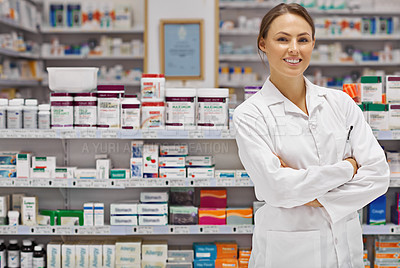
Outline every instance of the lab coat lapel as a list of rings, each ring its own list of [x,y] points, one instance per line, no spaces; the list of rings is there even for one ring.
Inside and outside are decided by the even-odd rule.
[[[314,112],[315,114],[316,109],[322,105],[325,101],[326,92],[323,91],[319,89],[319,87],[311,83],[308,79],[304,77],[306,84],[306,95],[307,107],[310,118]]]

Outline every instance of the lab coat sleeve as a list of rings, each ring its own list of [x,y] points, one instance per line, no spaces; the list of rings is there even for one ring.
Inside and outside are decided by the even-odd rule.
[[[274,148],[271,136],[268,131],[267,122],[255,108],[243,107],[235,110],[233,121],[236,129],[236,139],[240,158],[242,163],[254,184],[256,196],[259,200],[263,200],[271,206],[289,208],[299,206],[311,201],[333,189],[340,186],[352,179],[354,170],[352,165],[347,161],[342,161],[332,165],[320,166],[311,166],[306,169],[299,169],[285,168],[281,167],[280,160],[274,153]]]
[[[390,171],[383,150],[374,136],[370,127],[365,120],[361,110],[347,94],[343,94],[345,101],[341,102],[347,107],[341,107],[346,111],[347,127],[354,126],[349,139],[352,154],[360,167],[352,180],[332,190],[317,199],[323,205],[334,224],[346,216],[362,208],[386,192],[388,188],[390,180]]]

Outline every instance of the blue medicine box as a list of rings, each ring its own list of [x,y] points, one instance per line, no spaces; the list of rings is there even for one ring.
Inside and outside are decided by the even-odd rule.
[[[209,243],[194,243],[193,246],[194,251],[194,255],[195,259],[215,260],[217,257],[217,248],[215,244]],[[210,267],[208,266],[201,266],[204,267]]]
[[[193,263],[195,265],[192,267],[197,268],[203,268],[207,267],[208,268],[215,268],[215,260],[198,259],[195,259]]]
[[[386,197],[387,196],[383,195],[372,201],[368,206],[368,221],[367,221],[369,225],[382,225],[386,224]]]

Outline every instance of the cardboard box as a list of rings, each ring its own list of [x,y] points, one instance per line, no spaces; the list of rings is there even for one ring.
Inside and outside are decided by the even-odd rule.
[[[60,242],[51,242],[47,244],[47,268],[61,268],[61,247],[62,243]]]
[[[250,259],[251,253],[251,248],[239,248],[239,259]]]
[[[143,153],[144,141],[138,140],[140,141],[131,141],[131,158],[141,158],[143,157]]]
[[[186,159],[186,166],[191,167],[211,167],[215,165],[214,157],[212,156],[187,156]]]
[[[213,167],[188,167],[187,170],[187,177],[190,178],[206,178],[211,179],[215,177],[215,168]]]
[[[225,208],[227,204],[227,193],[226,189],[210,190],[203,189],[201,190],[200,191],[200,207],[205,208]]]
[[[141,248],[142,240],[140,239],[121,239],[117,241],[115,245],[116,249],[116,259],[115,263],[117,264],[128,265],[132,265],[139,264],[141,261]]]
[[[51,169],[45,168],[31,168],[30,173],[30,177],[34,179],[37,178],[43,178],[48,179],[53,178],[54,174],[54,171],[51,171]]]
[[[193,243],[193,247],[194,251],[195,261],[198,260],[202,259],[209,260],[215,260],[217,257],[217,248],[215,244],[213,243]]]
[[[75,268],[76,266],[76,247],[75,242],[67,242],[62,245],[62,268]]]
[[[218,257],[215,261],[215,268],[226,268],[224,267],[238,268],[238,260],[236,259],[218,259]]]
[[[31,159],[31,154],[29,153],[19,153],[16,158],[17,160],[17,177],[20,178],[28,178],[30,177]]]
[[[103,245],[102,245],[98,243],[94,242],[89,245],[89,268],[103,268],[102,257],[103,259]]]
[[[84,213],[84,226],[94,226],[94,204],[92,203],[84,203],[83,209]]]
[[[136,215],[123,216],[115,215],[111,215],[110,218],[110,225],[125,226],[137,226],[138,224],[138,216]]]
[[[138,213],[138,204],[136,203],[113,203],[111,204],[110,205],[110,215],[137,215]]]
[[[138,204],[138,214],[141,215],[161,215],[168,214],[168,204],[166,203],[163,203],[159,204]]]
[[[193,267],[196,268],[215,268],[215,260],[203,259],[195,259],[193,263]]]
[[[109,242],[105,242],[103,245],[103,268],[114,268],[115,266],[115,262],[116,250],[115,243]]]
[[[89,245],[84,243],[79,243],[75,245],[76,255],[76,267],[79,268],[85,268],[89,267]]]
[[[128,169],[111,169],[110,172],[110,179],[129,179],[130,177],[130,170]]]
[[[373,225],[379,225],[386,224],[386,197],[387,196],[383,195],[372,201],[368,206],[368,224]]]
[[[77,169],[75,174],[77,179],[96,179],[97,173],[96,169]]]
[[[9,208],[9,196],[7,195],[3,196],[0,196],[0,217],[5,217],[6,219],[7,215]]]
[[[168,191],[163,191],[165,192],[141,192],[140,195],[140,202],[145,203],[167,203],[169,199],[168,200],[169,196]]]
[[[158,176],[158,167],[159,169],[158,160],[158,156],[159,148],[158,144],[144,144],[143,151],[143,177],[146,178],[157,178]]]
[[[94,203],[94,225],[97,226],[104,226],[104,203]]]
[[[111,159],[97,159],[96,162],[96,178],[99,179],[109,179],[110,177],[110,169],[112,168],[111,163]]]
[[[175,144],[173,145],[160,145],[160,156],[187,156],[188,154],[188,145],[184,144]]]
[[[139,215],[139,225],[147,225],[151,226],[162,225],[168,225],[168,217],[167,215],[151,216]]]
[[[75,173],[77,169],[77,167],[56,167],[53,177],[57,179],[74,179],[75,177]]]
[[[226,209],[227,217],[227,225],[234,225],[247,224],[251,225],[253,222],[253,209],[251,208],[228,208]]]
[[[165,263],[168,257],[168,242],[166,241],[148,241],[144,240],[142,244],[142,261],[146,261],[163,262]]]
[[[22,225],[31,226],[35,225],[37,224],[38,206],[38,201],[37,197],[24,197],[22,198],[21,219]]]
[[[215,170],[215,178],[229,178],[234,179],[236,176],[236,171],[234,170]]]
[[[143,178],[143,158],[131,158],[130,161],[130,177],[133,178]]]
[[[237,243],[233,241],[234,242],[215,242],[217,249],[217,259],[237,259],[238,252],[238,248]]]
[[[168,252],[168,262],[185,262],[192,263],[194,259],[194,253],[193,249],[169,249]]]
[[[167,157],[159,157],[159,167],[185,167],[185,157],[179,156],[173,157],[175,156],[171,156]]]
[[[9,166],[0,166],[0,178],[16,178],[17,170],[15,167]]]
[[[32,168],[46,168],[50,170],[54,171],[56,167],[56,157],[54,156],[41,157],[37,156],[32,156]]]
[[[186,174],[186,168],[164,168],[160,167],[159,172],[160,179],[161,178],[177,178],[184,179],[187,177]]]
[[[226,223],[226,212],[224,208],[199,208],[199,225],[225,225]]]

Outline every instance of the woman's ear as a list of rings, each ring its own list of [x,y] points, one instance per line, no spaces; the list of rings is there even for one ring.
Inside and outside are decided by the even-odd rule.
[[[266,43],[264,38],[260,38],[259,44],[258,45],[259,49],[265,53],[267,53],[266,47]]]

